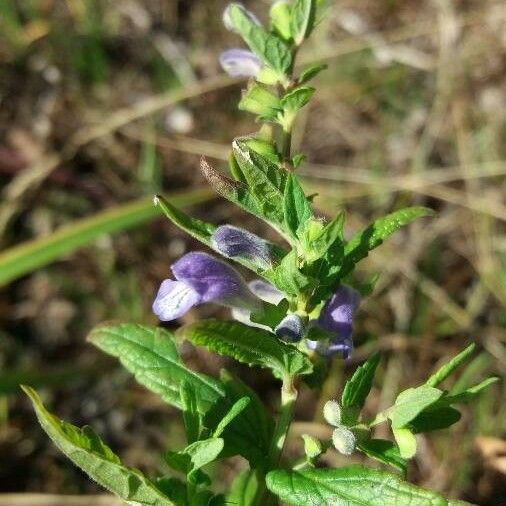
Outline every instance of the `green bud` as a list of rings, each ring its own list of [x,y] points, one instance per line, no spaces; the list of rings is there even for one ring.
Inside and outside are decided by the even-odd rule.
[[[343,426],[339,426],[335,428],[332,437],[332,441],[334,446],[341,454],[346,455],[351,455],[355,451],[356,443],[356,438],[352,431],[347,428]]]
[[[342,411],[340,406],[338,402],[334,400],[331,400],[326,402],[323,409],[323,414],[326,421],[331,425],[336,427],[340,425],[342,416]]]
[[[318,439],[306,434],[303,434],[302,437],[304,441],[304,450],[308,460],[313,460],[321,454],[323,450],[321,442]]]

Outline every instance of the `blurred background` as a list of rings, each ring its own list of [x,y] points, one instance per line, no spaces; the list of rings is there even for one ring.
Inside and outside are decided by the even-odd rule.
[[[214,223],[235,223],[275,239],[262,225],[208,192],[197,168],[201,154],[223,170],[232,137],[256,130],[252,117],[235,110],[244,84],[227,78],[217,66],[219,51],[242,44],[221,26],[222,0],[0,0],[0,492],[42,492],[58,494],[93,494],[102,492],[57,452],[39,427],[26,399],[19,392],[18,383],[34,384],[54,413],[78,425],[91,424],[128,464],[153,473],[163,468],[158,455],[165,448],[177,449],[184,443],[180,414],[137,385],[119,366],[84,341],[92,326],[109,318],[156,323],[150,309],[153,296],[175,258],[199,246],[159,215],[151,202],[152,194],[163,191],[179,205]],[[438,211],[437,218],[421,220],[398,233],[360,265],[362,274],[381,273],[375,293],[362,304],[356,323],[356,353],[349,362],[336,361],[322,392],[303,391],[298,420],[319,424],[322,402],[340,391],[343,380],[372,350],[383,349],[383,358],[368,408],[372,412],[390,406],[399,390],[422,381],[434,368],[473,340],[479,347],[478,357],[458,380],[462,385],[505,372],[506,308],[506,184],[505,141],[506,97],[506,5],[499,0],[338,0],[299,58],[302,63],[328,63],[329,69],[316,80],[317,94],[296,123],[295,144],[309,159],[300,170],[308,193],[317,192],[316,207],[321,215],[335,215],[340,208],[348,211],[347,235],[376,217],[406,205],[426,205]],[[408,474],[413,482],[480,505],[506,505],[506,412],[503,383],[497,383],[465,409],[462,420],[450,430],[420,437],[420,450]],[[261,392],[274,410],[279,385],[260,370],[243,368],[185,345],[181,354],[194,368],[215,375],[224,364]],[[225,488],[228,479],[243,463],[232,459],[216,470]],[[184,321],[224,312],[207,305],[185,316]],[[265,19],[270,1],[244,2]],[[293,437],[288,452],[301,452],[300,438]],[[345,461],[333,453],[327,462],[341,466]]]

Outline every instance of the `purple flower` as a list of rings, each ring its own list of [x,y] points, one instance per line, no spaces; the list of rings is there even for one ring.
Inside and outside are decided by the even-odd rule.
[[[261,266],[262,268],[267,269],[271,267],[270,249],[268,243],[261,238],[243,229],[229,225],[224,225],[217,228],[211,238],[211,243],[214,249],[223,255],[230,258],[243,258]]]
[[[232,20],[231,11],[232,8],[238,8],[242,11],[245,16],[247,16],[252,23],[258,26],[262,26],[262,25],[258,18],[250,11],[245,8],[242,4],[238,3],[232,3],[228,5],[223,14],[223,23],[226,29],[233,32],[237,32],[234,27]]]
[[[191,252],[180,258],[171,268],[176,280],[166,279],[162,283],[152,306],[154,312],[161,321],[170,321],[180,317],[193,307],[199,304],[207,302],[214,302],[225,306],[246,308],[251,311],[259,308],[260,302],[250,290],[243,279],[237,271],[227,264],[203,252]]]
[[[352,333],[352,327],[353,315],[359,305],[360,299],[360,295],[353,289],[342,284],[328,301],[323,308],[317,321],[317,325],[323,329],[334,334],[334,336],[328,340],[316,341],[307,341],[308,348],[316,351],[325,356],[330,356],[340,352],[345,359],[350,357],[353,348]]]
[[[248,286],[252,293],[260,299],[271,304],[277,305],[284,299],[284,295],[272,285],[259,279],[248,282]],[[232,315],[234,319],[247,325],[264,329],[270,331],[272,330],[267,326],[255,323],[251,321],[251,310],[236,307],[232,307]]]
[[[304,337],[306,330],[306,326],[300,316],[296,314],[288,314],[278,325],[275,329],[276,336],[282,340],[293,343],[298,342]]]
[[[242,49],[230,49],[221,53],[219,58],[220,64],[224,71],[232,77],[256,77],[260,71],[262,66],[260,59],[255,54],[248,50]]]

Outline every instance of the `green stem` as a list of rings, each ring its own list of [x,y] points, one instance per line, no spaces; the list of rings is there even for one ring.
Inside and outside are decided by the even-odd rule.
[[[281,457],[289,428],[292,421],[293,415],[298,393],[294,385],[293,377],[289,376],[283,380],[283,383],[281,393],[281,408],[274,434],[269,454],[269,461],[271,469],[277,466]]]
[[[283,160],[285,164],[290,163],[291,157],[292,130],[291,126],[287,129],[283,129],[282,136],[282,154]]]

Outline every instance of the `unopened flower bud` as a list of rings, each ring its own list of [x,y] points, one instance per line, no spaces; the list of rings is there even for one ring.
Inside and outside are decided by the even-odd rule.
[[[342,411],[340,406],[338,402],[334,400],[330,400],[325,403],[323,410],[323,414],[326,421],[331,425],[335,426],[339,426],[341,422],[342,416]]]
[[[343,426],[339,426],[335,428],[332,437],[332,441],[334,446],[341,454],[346,455],[351,455],[355,451],[356,445],[356,440],[355,436],[352,431],[347,428]]]

